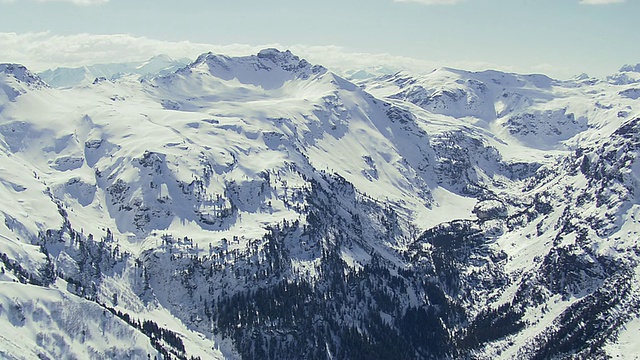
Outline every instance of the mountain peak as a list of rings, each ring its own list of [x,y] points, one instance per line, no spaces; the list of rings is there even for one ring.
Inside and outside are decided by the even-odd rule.
[[[319,65],[313,65],[304,59],[301,59],[289,50],[283,51],[273,48],[268,48],[260,51],[257,55],[253,55],[241,57],[231,57],[223,55],[214,54],[210,52],[200,55],[196,61],[187,68],[192,68],[202,64],[206,63],[211,71],[216,72],[215,69],[222,70],[229,72],[239,67],[251,68],[256,71],[262,71],[260,70],[270,71],[278,68],[288,72],[296,73],[300,73],[301,77],[306,78],[311,74],[318,74],[326,71],[326,68]]]
[[[284,69],[289,67],[300,68],[304,68],[312,65],[305,60],[300,58],[294,54],[289,50],[281,51],[275,48],[267,48],[258,52],[257,57],[262,62],[268,60],[280,66]]]
[[[34,74],[23,65],[19,64],[9,63],[2,63],[0,66],[0,72],[13,77],[18,81],[25,84],[38,87],[47,87],[47,84],[41,80],[38,76]]]
[[[161,54],[154,56],[148,61],[163,61],[170,62],[174,61],[171,57],[165,54]]]
[[[4,96],[10,101],[15,101],[18,96],[25,93],[30,89],[48,88],[49,86],[36,75],[31,72],[24,66],[20,64],[6,63],[2,63],[0,66],[0,102]]]
[[[640,63],[638,64],[633,65],[629,64],[626,64],[620,68],[619,72],[633,72],[640,73]]]
[[[640,82],[640,64],[631,65],[627,64],[620,68],[620,69],[617,73],[607,77],[606,80],[610,83],[616,85],[625,85],[636,84]]]
[[[268,48],[262,50],[257,54],[257,58],[263,61],[268,60],[278,65],[285,70],[291,71],[293,70],[314,67],[308,62],[304,59],[301,59],[289,50],[284,51],[284,52],[274,48]],[[324,67],[317,66],[318,70],[319,69]]]
[[[258,58],[265,59],[269,59],[274,62],[289,61],[291,60],[296,61],[300,61],[299,57],[295,55],[289,50],[281,51],[275,48],[267,48],[260,51],[257,55]]]

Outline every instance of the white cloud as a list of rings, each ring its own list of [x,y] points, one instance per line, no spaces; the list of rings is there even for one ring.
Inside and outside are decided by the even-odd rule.
[[[619,3],[623,3],[627,0],[581,0],[580,3],[580,4],[591,5],[602,5]]]
[[[194,57],[203,52],[212,50],[209,45],[186,42],[168,42],[155,40],[142,37],[134,37],[126,34],[106,35],[80,34],[59,36],[46,32],[17,34],[13,33],[0,33],[0,46],[3,50],[0,61],[21,63],[36,71],[58,67],[74,67],[101,63],[124,62],[146,60],[153,56],[164,53],[172,57]]]
[[[237,44],[221,45],[195,43],[187,41],[175,42],[157,40],[124,34],[106,35],[83,34],[67,35],[54,35],[48,32],[19,34],[13,33],[0,33],[0,48],[4,50],[0,62],[12,62],[21,63],[33,70],[38,71],[59,67],[73,67],[103,63],[142,61],[160,54],[165,54],[177,59],[186,57],[192,59],[205,52],[219,53],[231,56],[241,56],[255,54],[264,48],[271,47],[290,50],[297,55],[313,63],[320,64],[329,68],[341,71],[379,66],[386,66],[395,69],[409,69],[429,71],[436,67],[434,63],[411,58],[384,54],[357,53],[338,46],[285,45],[276,43],[256,45]]]
[[[440,4],[440,5],[444,4],[447,5],[454,4],[464,1],[462,0],[394,0],[394,2],[408,2],[419,3],[427,5],[436,5]]]
[[[108,35],[81,34],[69,35],[54,35],[48,32],[19,34],[13,33],[0,33],[0,47],[2,51],[0,62],[20,63],[37,72],[58,67],[75,67],[96,64],[143,61],[160,54],[165,54],[175,59],[185,58],[194,59],[199,55],[208,51],[231,56],[242,56],[256,54],[262,49],[269,47],[291,50],[295,54],[315,64],[319,64],[339,73],[362,69],[373,70],[384,68],[388,71],[406,70],[418,74],[428,73],[437,68],[445,66],[475,71],[475,70],[496,69],[513,72],[535,72],[543,70],[553,71],[551,64],[538,68],[520,68],[476,61],[444,61],[436,59],[426,60],[383,53],[368,53],[354,52],[342,47],[330,45],[326,46],[313,46],[301,44],[285,45],[276,43],[257,45],[236,44],[220,45],[197,43],[187,41],[175,42],[164,41],[122,34]]]

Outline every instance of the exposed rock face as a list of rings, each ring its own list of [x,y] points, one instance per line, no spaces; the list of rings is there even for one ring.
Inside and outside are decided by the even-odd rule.
[[[473,209],[473,213],[481,220],[503,219],[507,218],[508,214],[507,209],[504,203],[499,200],[484,200],[477,203]]]

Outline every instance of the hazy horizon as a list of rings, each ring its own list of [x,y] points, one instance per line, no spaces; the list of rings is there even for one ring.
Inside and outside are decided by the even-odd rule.
[[[110,0],[0,0],[0,45],[3,50],[0,62],[20,62],[39,71],[60,66],[77,66],[96,63],[142,60],[158,54],[192,58],[205,51],[220,52],[231,55],[247,55],[265,47],[289,49],[313,62],[325,65],[358,68],[376,65],[427,71],[444,66],[473,70],[493,69],[523,73],[542,73],[558,78],[566,78],[585,72],[592,76],[602,77],[614,73],[623,65],[640,63],[640,49],[633,45],[636,37],[630,26],[640,11],[638,0],[537,0],[383,0],[340,2],[334,0],[306,3],[283,0],[267,3],[250,0],[239,2],[190,0],[178,3],[164,0],[150,4]]]

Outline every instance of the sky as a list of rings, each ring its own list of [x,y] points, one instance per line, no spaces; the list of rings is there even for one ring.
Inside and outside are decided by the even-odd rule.
[[[444,66],[472,70],[494,69],[522,73],[543,73],[558,78],[567,78],[582,73],[602,77],[616,72],[622,65],[640,63],[639,35],[635,28],[640,10],[640,0],[321,0],[315,1],[283,0],[0,0],[0,62],[19,62],[36,71],[57,67],[140,60],[162,53],[178,58],[183,57],[194,58],[200,53],[209,51],[231,55],[249,55],[269,46],[288,49],[312,62],[341,70],[379,66],[425,72]]]

